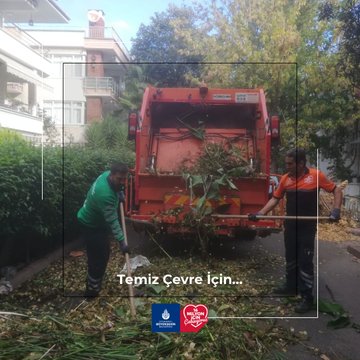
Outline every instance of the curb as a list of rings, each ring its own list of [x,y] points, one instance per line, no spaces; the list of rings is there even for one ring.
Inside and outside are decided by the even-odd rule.
[[[348,246],[347,249],[348,252],[352,255],[359,259],[360,259],[360,248],[357,248],[353,246]]]
[[[45,258],[42,258],[33,262],[15,274],[14,279],[13,277],[10,281],[14,291],[17,288],[25,282],[29,280],[52,263],[62,257],[65,257],[68,253],[70,251],[82,245],[82,240],[77,240],[60,248],[45,256]]]

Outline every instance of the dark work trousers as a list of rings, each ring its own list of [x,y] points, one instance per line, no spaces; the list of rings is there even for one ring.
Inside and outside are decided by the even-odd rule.
[[[307,222],[295,221],[286,221],[284,234],[286,266],[286,282],[288,286],[294,288],[300,293],[301,297],[311,301],[313,298],[314,274],[313,256],[314,254],[314,243],[316,231],[316,223],[308,221]]]
[[[88,267],[86,288],[86,292],[91,295],[95,295],[100,292],[103,278],[104,276],[109,258],[110,250],[110,244],[109,231],[104,228],[92,228],[85,226],[81,226],[82,232],[82,237],[84,238],[86,246],[88,262]]]

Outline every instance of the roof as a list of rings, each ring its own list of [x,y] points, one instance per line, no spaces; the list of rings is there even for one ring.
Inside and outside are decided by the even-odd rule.
[[[52,0],[0,0],[0,15],[6,23],[27,23],[31,20],[35,23],[67,23],[70,19],[66,13]]]

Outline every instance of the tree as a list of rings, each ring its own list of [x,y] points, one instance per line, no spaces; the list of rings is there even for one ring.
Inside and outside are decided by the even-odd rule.
[[[127,124],[120,122],[118,118],[114,117],[107,117],[101,122],[92,124],[86,128],[85,134],[86,146],[92,150],[101,149],[109,150],[113,152],[117,152],[123,158],[129,158],[133,162],[134,154],[134,144],[127,139]]]
[[[329,124],[332,130],[333,134],[331,141],[326,137],[322,137],[322,141],[328,143],[324,147],[326,155],[333,159],[335,172],[342,174],[344,178],[350,178],[355,176],[359,176],[359,169],[357,166],[357,175],[355,163],[359,160],[359,132],[360,126],[359,103],[360,71],[360,50],[359,46],[360,28],[360,1],[346,0],[334,4],[333,2],[325,2],[320,8],[320,18],[327,21],[336,20],[338,25],[339,39],[337,47],[337,65],[334,72],[336,79],[332,77],[333,83],[338,86],[342,82],[342,102],[340,99],[335,103],[331,102],[332,107],[343,119],[336,124],[342,123],[336,129]],[[339,112],[339,102],[346,111]],[[340,149],[337,143],[341,144]],[[327,120],[331,120],[330,116]]]
[[[175,24],[183,29],[194,27],[195,12],[189,6],[178,7],[170,4],[166,12],[157,13],[152,17],[149,25],[142,24],[138,30],[136,38],[131,40],[133,43],[131,53],[138,62],[147,63],[142,65],[144,75],[148,82],[157,86],[185,86],[189,85],[188,74],[199,74],[199,66],[191,63],[202,61],[202,57],[193,52],[191,53],[186,53],[186,45],[184,41],[175,36],[176,29]]]
[[[176,27],[176,37],[186,42],[186,52],[201,54],[206,62],[217,62],[217,64],[209,63],[204,67],[201,76],[210,86],[231,87],[264,87],[266,94],[270,113],[280,113],[282,120],[283,149],[301,145],[307,147],[315,160],[316,149],[321,146],[324,154],[332,158],[339,175],[345,174],[344,166],[340,166],[340,159],[348,140],[350,119],[353,107],[347,79],[336,71],[339,58],[339,42],[341,38],[341,30],[336,18],[323,19],[324,9],[316,0],[303,1],[277,0],[225,0],[221,2],[213,0],[196,4],[195,13],[197,14],[196,27],[184,28]],[[318,135],[325,132],[325,138]]]
[[[55,123],[49,115],[44,114],[43,121],[43,130],[45,143],[49,145],[55,145],[58,141],[60,135],[56,127]]]
[[[360,167],[355,163],[360,161],[359,151],[360,153],[360,117],[359,113],[360,101],[360,48],[359,44],[360,32],[360,2],[353,0],[345,0],[339,15],[339,19],[341,23],[341,28],[343,35],[340,44],[341,56],[340,67],[346,77],[354,88],[354,91],[352,99],[353,109],[352,115],[349,120],[349,132],[350,134],[348,144],[346,148],[347,156],[349,160],[347,161],[348,167],[352,169],[351,177],[360,177]]]
[[[125,90],[119,98],[118,101],[121,107],[121,109],[114,114],[125,118],[124,115],[128,116],[127,115],[130,111],[139,109],[140,108],[144,91],[147,85],[147,80],[144,74],[144,67],[139,65],[132,64],[128,66],[127,71],[125,77]]]
[[[342,54],[340,65],[346,76],[356,88],[360,88],[360,48],[359,44],[360,34],[360,2],[353,0],[346,0],[339,14],[339,19],[341,22],[341,29],[343,33],[342,39],[340,43],[341,51],[341,56]]]

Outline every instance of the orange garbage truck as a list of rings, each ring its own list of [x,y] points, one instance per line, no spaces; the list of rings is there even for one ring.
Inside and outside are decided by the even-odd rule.
[[[208,88],[204,86],[197,88],[158,88],[149,86],[145,90],[140,111],[134,111],[129,114],[129,139],[135,140],[136,156],[136,163],[127,184],[128,188],[125,205],[127,217],[135,223],[156,224],[165,232],[172,233],[192,232],[191,228],[184,226],[184,220],[187,215],[206,207],[202,221],[209,221],[218,235],[234,236],[244,230],[278,231],[282,226],[281,221],[264,219],[256,222],[249,221],[245,215],[258,211],[268,200],[272,184],[270,171],[271,153],[271,143],[279,140],[279,120],[277,116],[269,117],[263,89],[234,89]]]

